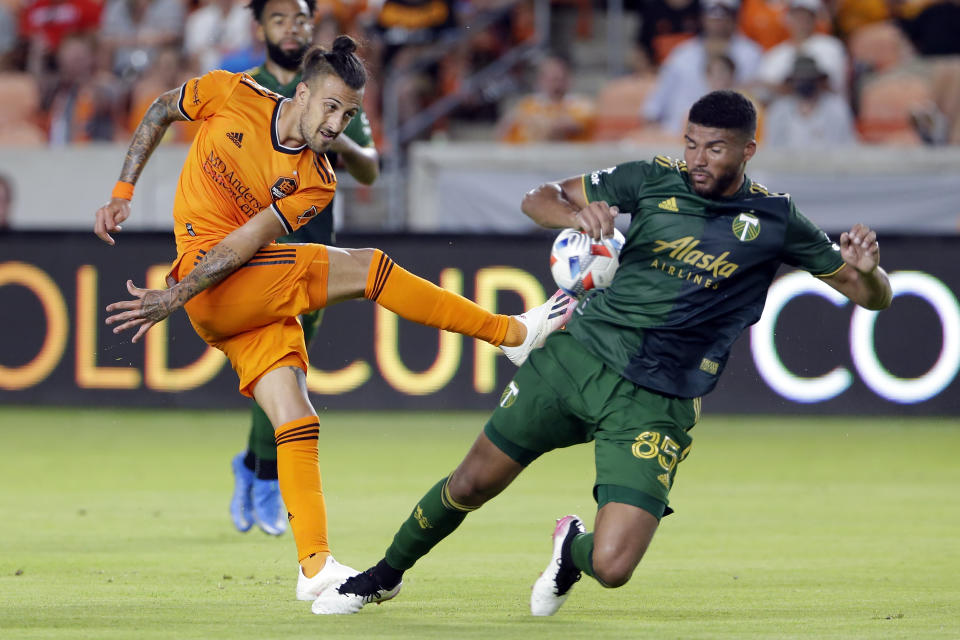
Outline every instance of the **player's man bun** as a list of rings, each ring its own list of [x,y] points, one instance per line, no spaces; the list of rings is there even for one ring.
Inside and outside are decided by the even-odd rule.
[[[332,50],[334,53],[347,54],[353,53],[357,48],[357,43],[350,35],[340,35],[335,38],[332,46]]]
[[[357,43],[353,38],[347,35],[340,35],[335,38],[331,51],[317,45],[306,52],[303,62],[302,81],[309,84],[314,78],[325,75],[336,75],[349,87],[356,90],[363,88],[366,84],[367,74],[362,60],[355,54]]]

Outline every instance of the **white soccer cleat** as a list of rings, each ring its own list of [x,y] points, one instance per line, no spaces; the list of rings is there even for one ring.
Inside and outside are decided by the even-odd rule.
[[[502,346],[500,347],[511,362],[518,366],[524,363],[532,350],[542,346],[550,334],[565,325],[576,307],[577,301],[569,296],[560,289],[543,304],[533,308],[520,315],[515,316],[527,329],[527,335],[522,344],[512,347]]]
[[[392,587],[382,586],[374,576],[372,569],[348,578],[334,588],[327,589],[321,593],[312,606],[312,612],[319,615],[346,614],[358,613],[367,604],[373,603],[379,604],[395,597],[399,592],[402,586],[402,580]]]
[[[578,535],[587,532],[582,522],[576,515],[569,515],[559,519],[553,534],[553,550],[550,562],[532,587],[530,605],[532,616],[549,616],[554,614],[566,600],[572,587],[581,578],[581,572],[573,563],[570,549],[574,538]]]
[[[298,577],[296,589],[296,596],[298,600],[307,601],[314,601],[326,589],[339,584],[348,578],[359,573],[357,570],[336,561],[332,556],[328,556],[323,569],[311,578],[305,577],[301,567],[298,573]]]

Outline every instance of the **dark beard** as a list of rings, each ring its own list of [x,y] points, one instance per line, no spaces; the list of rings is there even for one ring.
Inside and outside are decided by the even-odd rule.
[[[736,169],[732,169],[716,177],[714,185],[708,192],[700,192],[694,184],[694,191],[700,196],[704,198],[714,200],[723,197],[723,193],[729,188],[738,177],[739,171]]]
[[[299,70],[306,48],[306,47],[293,51],[286,51],[277,45],[266,41],[267,57],[275,63],[286,70],[293,71]]]

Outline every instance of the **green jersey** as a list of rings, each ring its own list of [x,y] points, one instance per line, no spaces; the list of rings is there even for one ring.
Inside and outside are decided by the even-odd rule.
[[[630,162],[582,176],[587,202],[602,200],[632,215],[614,282],[606,290],[589,292],[568,324],[568,329],[584,346],[631,382],[666,395],[687,398],[702,396],[713,389],[727,361],[732,344],[745,328],[759,320],[768,289],[781,262],[798,267],[820,277],[835,274],[844,264],[837,245],[797,210],[789,195],[773,193],[747,178],[739,191],[730,198],[710,200],[697,195],[692,188],[685,163],[659,155],[651,162]]]
[[[298,242],[314,242],[324,244],[331,244],[333,239],[333,199],[327,207],[311,221],[286,238],[287,241]],[[267,70],[265,64],[245,72],[258,83],[268,89],[286,97],[293,97],[297,85],[301,80],[301,73],[297,74],[289,84],[280,84],[276,77]],[[362,147],[373,147],[374,143],[371,126],[368,117],[361,108],[342,133]],[[335,167],[338,158],[335,153],[326,153],[331,167]]]

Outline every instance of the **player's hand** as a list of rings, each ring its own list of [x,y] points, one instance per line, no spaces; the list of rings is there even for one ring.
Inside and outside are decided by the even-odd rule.
[[[616,207],[610,207],[605,201],[596,201],[590,203],[576,214],[577,227],[595,240],[612,237],[614,229],[614,220],[619,211]]]
[[[172,303],[171,290],[158,290],[144,289],[136,287],[131,280],[127,280],[127,289],[135,299],[109,304],[105,310],[110,313],[119,312],[106,318],[106,325],[118,324],[113,329],[113,333],[117,334],[128,329],[139,327],[132,340],[135,344],[153,325],[169,316],[177,307]]]
[[[876,232],[864,225],[858,223],[852,227],[850,231],[842,233],[840,237],[840,246],[841,256],[847,264],[853,267],[862,273],[871,273],[879,266],[879,247],[876,237]]]
[[[109,245],[114,245],[116,241],[108,234],[122,231],[121,223],[125,221],[130,215],[130,201],[122,198],[111,198],[110,201],[99,208],[96,213],[96,220],[94,228],[94,233]]]

